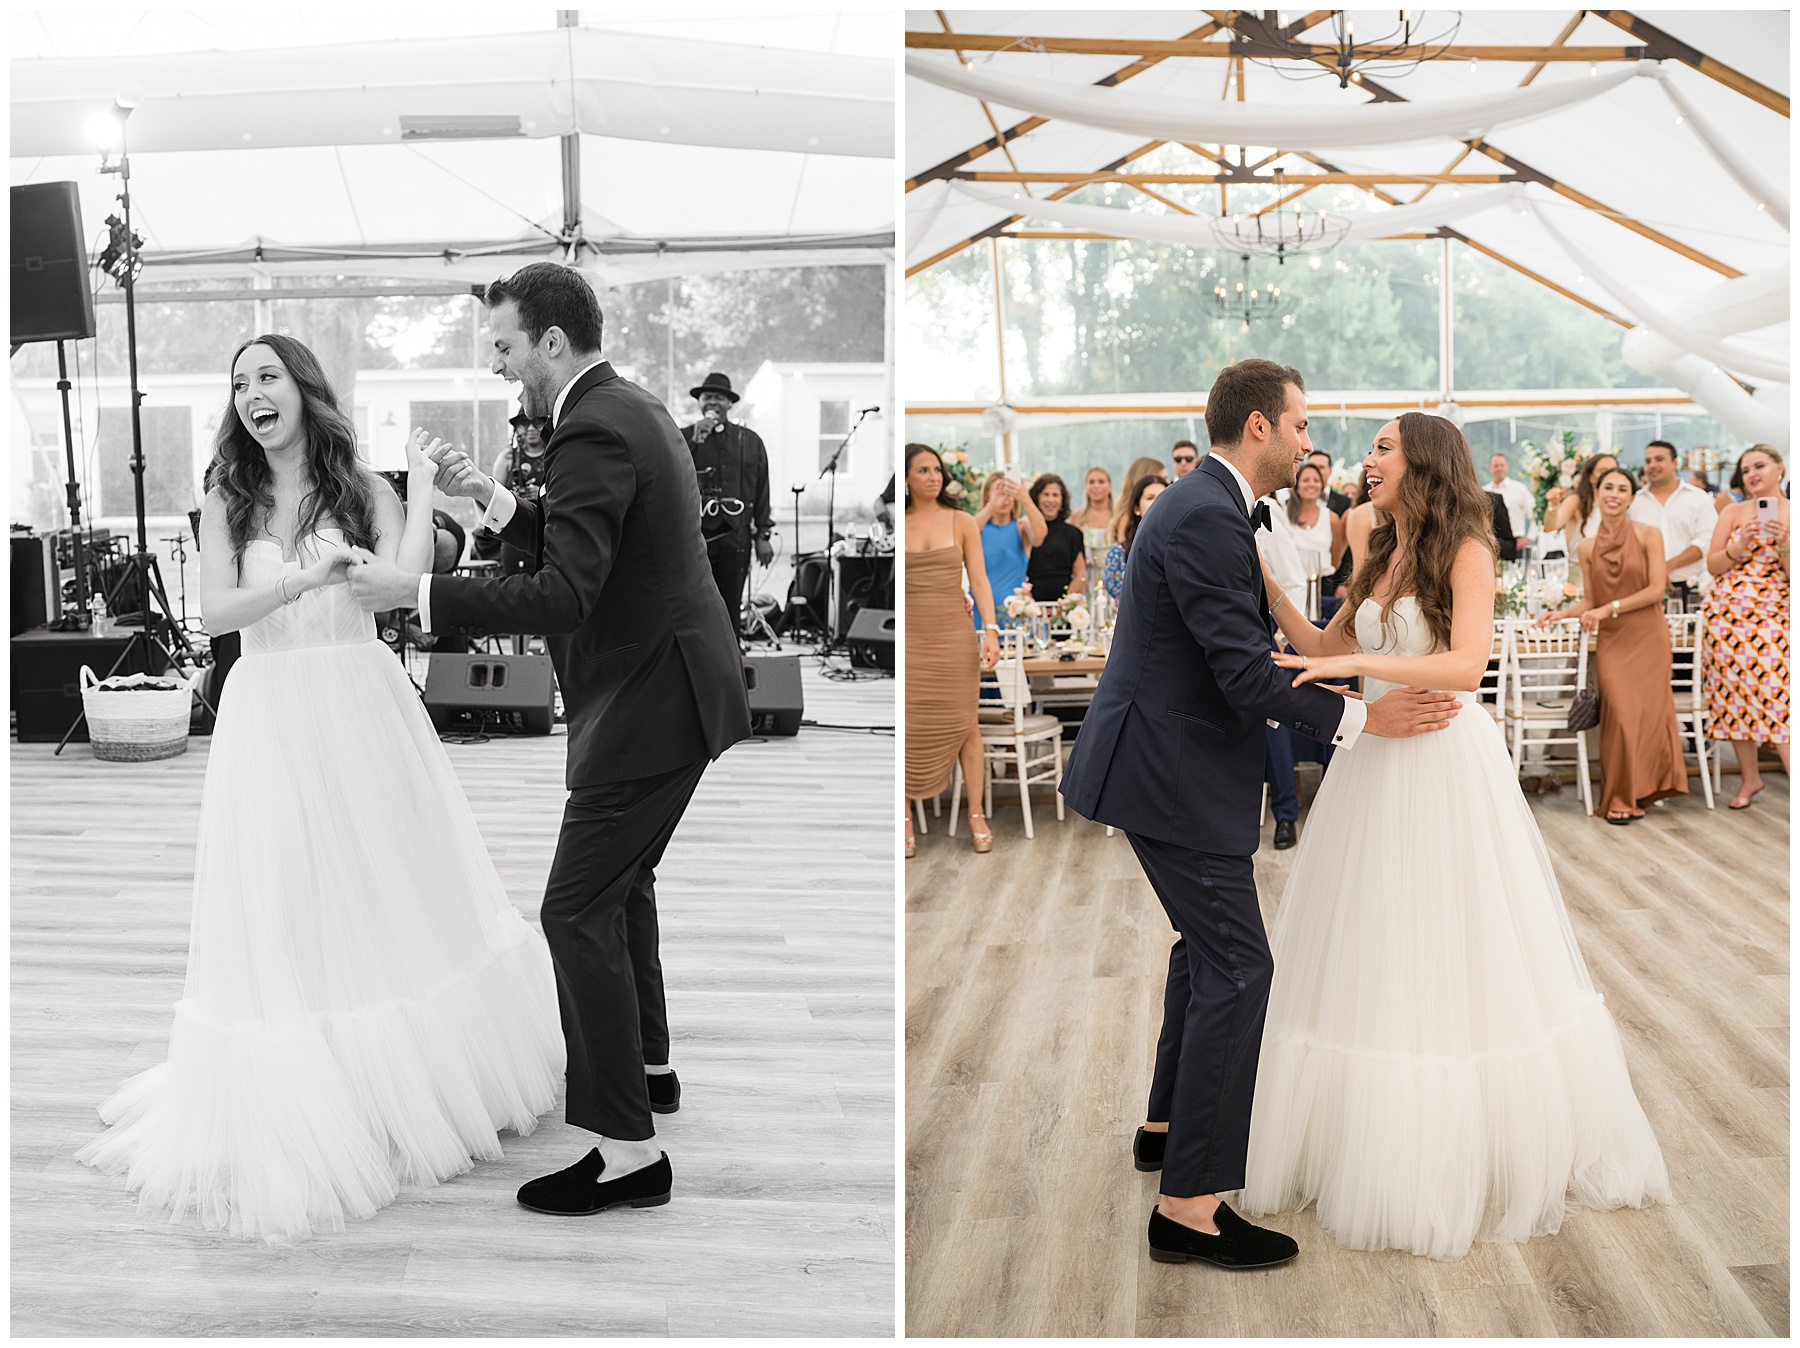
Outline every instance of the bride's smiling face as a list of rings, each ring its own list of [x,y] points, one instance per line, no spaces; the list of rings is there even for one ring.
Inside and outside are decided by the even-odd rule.
[[[1400,436],[1399,423],[1397,418],[1384,425],[1376,435],[1372,450],[1363,462],[1369,501],[1379,510],[1391,515],[1399,498],[1399,486],[1406,470]]]

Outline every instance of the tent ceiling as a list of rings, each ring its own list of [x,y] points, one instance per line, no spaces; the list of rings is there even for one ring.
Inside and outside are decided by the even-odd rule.
[[[13,11],[13,183],[71,179],[80,185],[89,242],[103,239],[118,179],[98,177],[94,152],[61,153],[127,78],[144,86],[145,102],[131,118],[134,222],[145,239],[148,279],[310,274],[484,280],[534,255],[558,256],[563,213],[560,132],[580,126],[581,233],[596,247],[581,263],[607,283],[741,267],[882,261],[892,254],[892,20],[796,5],[757,31],[715,13],[585,11],[586,29],[556,30],[554,11],[374,10],[366,24],[347,11],[278,14],[258,24],[237,13],[149,11],[139,15]],[[379,134],[403,116],[473,113],[518,115],[524,135],[506,139],[397,142]]]
[[[1527,189],[1577,242],[1643,287],[1646,297],[1671,309],[1706,292],[1727,275],[1786,264],[1789,241],[1676,118],[1653,80],[1633,80],[1597,99],[1490,135],[1492,146],[1606,210],[1595,209],[1541,184]],[[907,79],[907,264],[912,269],[1002,225],[1011,213],[918,178],[991,137],[1022,122],[1029,114]],[[1729,67],[1787,94],[1787,13],[1783,10],[1660,12],[1645,16],[1660,29]],[[945,11],[954,32],[1031,36],[1176,40],[1198,32],[1206,21],[1198,11]],[[958,166],[960,172],[1060,172],[1074,182],[1145,149],[1145,139],[1051,120]],[[1784,192],[1789,184],[1787,116],[1687,66],[1668,62],[1668,78]],[[1458,233],[1604,309],[1610,302],[1531,217],[1497,207],[1456,224]],[[1430,61],[1404,73],[1376,75],[1376,82],[1410,101],[1444,100],[1516,87],[1533,67],[1513,61]],[[1461,142],[1444,142],[1318,155],[1336,169],[1362,173],[1413,173],[1506,174],[1509,168],[1482,154],[1464,154]],[[1134,65],[1131,55],[1086,55],[1015,49],[967,54],[975,69],[1049,82],[1091,84]],[[1550,45],[1563,35],[1574,11],[1464,11],[1458,45]],[[1173,98],[1225,97],[1231,60],[1171,56],[1130,77],[1132,93]],[[1251,60],[1244,71],[1245,99],[1318,109],[1365,104],[1369,96],[1354,85],[1341,90],[1333,77],[1294,80]],[[1624,48],[1642,41],[1591,12],[1563,39],[1568,45]],[[1211,172],[1209,160],[1169,145],[1143,154],[1127,170]],[[1168,208],[1124,186],[1080,189],[1079,201],[1157,212]],[[1206,215],[1219,212],[1218,187],[1159,186],[1152,189]],[[1587,64],[1552,62],[1533,82],[1587,78]],[[1351,11],[1359,33],[1385,32],[1394,11]],[[1272,199],[1268,188],[1234,188],[1233,209],[1254,209]],[[942,33],[936,11],[908,11],[908,31]],[[1327,186],[1304,200],[1314,207],[1333,204],[1343,190]],[[1394,185],[1383,190],[1399,201],[1414,200],[1423,188]],[[1606,211],[1665,237],[1664,244],[1609,218]],[[1295,175],[1315,168],[1292,155],[1281,162]],[[1360,190],[1342,206],[1361,211],[1373,202]],[[1060,190],[1050,183],[1028,188],[1039,196]],[[1012,228],[1057,229],[1027,221]],[[1270,151],[1252,150],[1251,164]]]

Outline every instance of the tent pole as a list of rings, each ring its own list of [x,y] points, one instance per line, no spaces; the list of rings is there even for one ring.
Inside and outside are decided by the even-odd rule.
[[[561,137],[561,168],[563,207],[562,233],[567,252],[565,261],[571,265],[579,265],[579,243],[581,220],[580,137],[579,130]],[[579,10],[557,10],[557,27],[571,29],[579,27]]]
[[[1454,403],[1454,340],[1453,259],[1450,239],[1446,236],[1442,241],[1442,261],[1440,271],[1440,368],[1441,402]]]
[[[996,321],[999,403],[1005,405],[1007,401],[1004,328],[1005,322],[999,243],[998,236],[990,236],[991,264]],[[1003,470],[1010,470],[1014,465],[1014,442],[1010,430],[998,436],[998,466]]]

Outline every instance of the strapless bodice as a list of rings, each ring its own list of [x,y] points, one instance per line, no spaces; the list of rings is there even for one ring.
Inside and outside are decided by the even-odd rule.
[[[308,648],[355,644],[376,639],[374,618],[355,603],[347,585],[330,585],[307,593],[242,630],[244,656]],[[245,547],[242,560],[242,586],[251,588],[272,584],[283,574],[296,574],[317,559],[321,544],[333,547],[344,542],[342,532],[330,526],[300,543],[298,560],[284,561],[279,545],[269,540],[251,540]]]
[[[1365,654],[1412,658],[1433,654],[1442,649],[1433,638],[1416,597],[1404,596],[1396,600],[1384,626],[1381,606],[1375,599],[1365,599],[1355,615],[1355,634],[1362,650]],[[1414,685],[1398,684],[1372,678],[1362,680],[1364,700],[1371,703],[1395,688]],[[1479,700],[1473,691],[1458,691],[1457,696],[1468,706]]]

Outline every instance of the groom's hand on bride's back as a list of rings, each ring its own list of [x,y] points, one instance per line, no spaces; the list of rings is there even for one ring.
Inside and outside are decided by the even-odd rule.
[[[1391,691],[1368,705],[1364,733],[1390,738],[1404,738],[1447,728],[1462,706],[1457,694],[1416,688],[1404,688]]]

